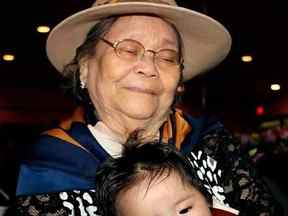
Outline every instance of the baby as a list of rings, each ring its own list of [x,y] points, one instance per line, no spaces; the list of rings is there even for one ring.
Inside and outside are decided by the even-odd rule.
[[[198,179],[189,162],[178,152],[170,144],[148,143],[142,145],[136,144],[132,139],[126,143],[122,157],[114,159],[109,159],[97,173],[97,178],[95,194],[100,215],[107,216],[190,216],[207,216],[211,215],[209,207],[211,204],[211,197],[197,180]]]

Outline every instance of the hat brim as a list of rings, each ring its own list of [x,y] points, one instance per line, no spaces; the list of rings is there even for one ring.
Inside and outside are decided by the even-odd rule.
[[[64,66],[72,61],[75,56],[76,49],[83,43],[89,30],[101,19],[107,17],[115,15],[136,14],[151,14],[156,15],[174,24],[182,36],[184,49],[183,53],[184,65],[183,77],[184,81],[188,80],[195,76],[212,68],[218,64],[226,57],[230,50],[231,46],[231,38],[229,33],[224,26],[212,18],[198,12],[189,9],[161,4],[140,2],[124,2],[122,3],[110,4],[94,7],[81,11],[67,18],[57,25],[51,32],[47,40],[46,46],[48,58],[58,71],[62,72]]]

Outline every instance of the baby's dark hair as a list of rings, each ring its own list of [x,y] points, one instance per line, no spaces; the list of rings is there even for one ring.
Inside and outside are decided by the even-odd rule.
[[[184,184],[189,184],[193,186],[204,195],[208,203],[211,203],[211,197],[199,180],[189,161],[178,152],[172,145],[159,143],[159,141],[139,144],[137,140],[132,137],[128,139],[127,143],[124,147],[123,153],[121,157],[108,159],[98,171],[96,177],[96,197],[98,210],[101,216],[116,216],[117,212],[116,205],[119,194],[124,192],[138,183],[144,180],[149,180],[149,185],[154,181],[161,177],[167,178],[173,171],[179,176]],[[147,190],[149,190],[149,186],[148,186]]]

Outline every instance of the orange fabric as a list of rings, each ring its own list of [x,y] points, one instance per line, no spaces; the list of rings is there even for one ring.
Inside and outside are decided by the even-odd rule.
[[[172,130],[171,121],[169,120],[165,122],[163,128],[162,140],[164,143],[168,143],[169,138],[172,137]]]
[[[69,130],[70,129],[73,122],[83,122],[83,123],[85,122],[84,115],[84,108],[82,106],[78,106],[74,111],[72,115],[73,116],[69,116],[64,119],[63,118],[59,126],[64,129],[67,130]]]
[[[190,125],[188,123],[183,117],[182,111],[177,109],[175,113],[176,135],[175,139],[176,143],[176,148],[179,150],[181,147],[181,145],[186,136],[192,129]],[[164,142],[168,142],[169,138],[171,138],[173,135],[172,128],[172,124],[170,120],[169,120],[164,124],[163,131],[163,140]]]
[[[75,109],[75,110],[71,116],[69,116],[61,121],[60,126],[63,130],[59,129],[53,129],[47,132],[46,133],[61,139],[78,146],[82,147],[79,143],[67,134],[64,130],[66,130],[70,129],[73,122],[81,122],[85,123],[84,116],[84,108],[80,106]],[[175,113],[176,135],[175,139],[176,143],[176,148],[179,150],[181,147],[181,145],[186,136],[191,130],[192,129],[188,122],[183,118],[183,114],[181,110],[177,109]],[[168,141],[173,135],[172,128],[172,124],[170,120],[168,120],[168,121],[164,123],[163,130],[163,142],[169,143],[168,142]]]
[[[54,128],[56,129],[52,129],[45,132],[43,134],[49,135],[65,141],[72,144],[85,150],[85,151],[89,151],[87,150],[77,141],[68,134],[63,130],[59,128]]]

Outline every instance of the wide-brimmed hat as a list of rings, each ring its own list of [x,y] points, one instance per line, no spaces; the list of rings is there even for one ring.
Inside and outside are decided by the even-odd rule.
[[[81,11],[67,18],[57,25],[51,32],[47,41],[47,54],[49,59],[60,73],[66,64],[70,63],[75,56],[76,50],[84,41],[89,30],[100,20],[106,17],[115,15],[138,14],[150,14],[158,16],[174,24],[182,36],[184,48],[183,59],[184,57],[184,68],[183,75],[184,81],[188,80],[195,76],[212,68],[221,62],[227,55],[231,46],[231,38],[229,33],[224,26],[212,18],[198,12],[178,6],[174,0],[98,0],[89,8]]]

